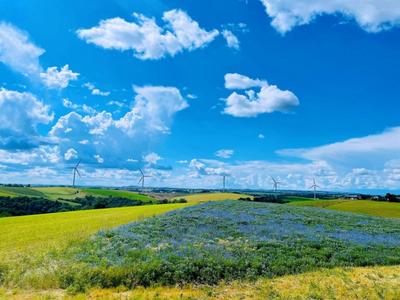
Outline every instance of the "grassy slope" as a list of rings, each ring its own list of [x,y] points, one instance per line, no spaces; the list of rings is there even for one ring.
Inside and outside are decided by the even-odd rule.
[[[161,300],[174,299],[196,299],[200,300],[211,299],[230,299],[234,300],[251,299],[339,299],[347,300],[352,299],[400,299],[400,266],[391,266],[389,267],[349,268],[338,268],[318,271],[295,275],[279,277],[274,279],[262,279],[253,283],[243,282],[234,282],[230,284],[221,284],[215,287],[201,286],[189,286],[181,288],[174,287],[139,288],[129,291],[107,290],[94,289],[85,294],[72,296],[61,290],[49,291],[8,291],[0,289],[0,299],[29,299],[33,300],[46,299],[68,299],[72,300],[95,299],[157,299]]]
[[[312,201],[296,202],[290,203],[290,205],[301,206],[307,206],[323,208],[339,211],[343,211],[357,213],[365,214],[375,216],[383,217],[400,218],[400,203],[393,203],[373,201],[363,200],[318,200],[316,201]]]
[[[127,223],[150,216],[163,213],[174,209],[181,208],[189,204],[169,204],[167,205],[154,205],[135,207],[128,207],[108,209],[91,210],[51,214],[2,218],[0,220],[0,260],[9,257],[14,254],[25,254],[33,252],[36,254],[43,253],[54,247],[59,248],[66,245],[72,241],[82,239],[99,230]]]
[[[81,190],[75,189],[68,187],[42,187],[38,188],[34,187],[36,188],[32,188],[32,190],[38,191],[44,194],[44,196],[51,200],[56,200],[60,198],[65,199],[74,199],[77,197],[82,197],[86,196],[86,193]]]
[[[103,196],[107,197],[110,196],[126,198],[133,200],[150,201],[155,199],[149,196],[129,191],[117,190],[97,189],[83,189],[82,191],[87,194],[93,195],[96,196]]]
[[[41,192],[40,191],[25,187],[0,187],[0,196],[6,196],[10,197],[21,196],[29,196],[40,197],[44,197],[45,195]]]
[[[182,198],[186,199],[189,203],[195,203],[211,201],[232,200],[236,200],[240,198],[245,198],[249,197],[252,198],[251,196],[243,194],[229,193],[201,193],[199,194],[194,194],[180,197],[176,197],[177,199]]]

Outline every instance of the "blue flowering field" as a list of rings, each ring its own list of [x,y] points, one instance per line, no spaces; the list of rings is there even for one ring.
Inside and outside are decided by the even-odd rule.
[[[170,285],[191,283],[212,284],[239,279],[255,279],[259,277],[271,277],[314,270],[323,267],[349,266],[386,265],[400,264],[400,221],[311,208],[293,207],[284,205],[239,201],[207,202],[206,203],[186,208],[119,227],[115,229],[98,233],[89,240],[69,249],[63,256],[64,262],[57,272],[62,286],[83,289],[94,286],[99,287]]]

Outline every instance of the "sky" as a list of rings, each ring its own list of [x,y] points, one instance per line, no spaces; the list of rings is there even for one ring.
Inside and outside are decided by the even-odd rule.
[[[320,189],[334,191],[400,191],[400,58],[400,3],[396,0],[369,0],[367,4],[357,0],[234,0],[219,1],[133,0],[86,1],[69,0],[0,1],[0,183],[71,184],[73,166],[81,159],[79,184],[113,186],[138,185],[140,167],[147,174],[146,185],[157,187],[221,188],[223,174],[228,188],[272,189],[273,177],[281,182],[280,188],[308,190],[314,177]]]

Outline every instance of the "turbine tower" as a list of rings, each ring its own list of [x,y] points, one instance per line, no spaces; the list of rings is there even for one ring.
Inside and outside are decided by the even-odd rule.
[[[222,175],[223,181],[223,191],[225,191],[226,187],[226,175],[224,174]]]
[[[79,160],[77,164],[73,167],[73,178],[72,187],[75,188],[76,175],[77,173],[80,178],[81,176],[79,172],[78,168],[81,162],[81,160]]]
[[[313,179],[313,184],[310,188],[314,190],[314,200],[316,200],[316,194],[317,190],[315,190],[319,187],[316,183],[315,176]]]
[[[278,190],[278,185],[282,182],[280,182],[273,177],[271,175],[271,177],[273,181],[273,189],[276,193]]]
[[[151,177],[152,176],[145,175],[141,168],[139,168],[140,171],[142,175],[140,178],[139,183],[138,181],[139,185],[141,182],[142,188],[142,189],[144,188],[145,178]]]

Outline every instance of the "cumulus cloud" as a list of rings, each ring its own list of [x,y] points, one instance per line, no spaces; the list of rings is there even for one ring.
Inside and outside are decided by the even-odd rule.
[[[227,159],[232,157],[234,153],[234,150],[226,149],[220,149],[222,150],[218,150],[215,154],[216,156],[220,158],[224,158]]]
[[[75,149],[71,148],[67,150],[64,154],[64,159],[68,161],[73,159],[77,159],[78,157],[78,153]]]
[[[36,147],[45,141],[40,137],[36,127],[41,124],[47,124],[53,120],[53,113],[50,112],[50,108],[35,96],[29,93],[0,89],[0,148],[17,149],[23,149]]]
[[[98,88],[96,87],[91,83],[88,82],[83,85],[83,86],[87,88],[91,93],[93,95],[103,96],[105,97],[110,95],[111,93],[107,91],[102,91]]]
[[[243,75],[235,73],[229,73],[225,75],[225,88],[233,90],[246,90],[240,94],[236,92],[231,93],[225,100],[225,107],[223,113],[238,117],[255,117],[262,113],[283,112],[288,112],[295,107],[299,105],[299,101],[296,95],[290,91],[280,89],[275,85],[269,85],[266,80],[252,79]],[[257,93],[253,88],[260,88]]]
[[[231,31],[226,29],[222,31],[222,34],[226,41],[227,45],[229,48],[233,48],[237,50],[240,48],[240,44],[239,40],[235,34]]]
[[[199,24],[183,11],[177,9],[164,12],[163,17],[164,25],[159,27],[154,18],[149,18],[141,14],[134,13],[135,21],[130,22],[118,17],[100,21],[98,26],[87,29],[81,29],[77,31],[78,37],[90,43],[106,49],[113,49],[123,51],[132,50],[135,57],[143,60],[152,59],[161,59],[167,55],[172,56],[185,50],[191,51],[205,46],[214,40],[219,34],[218,30],[207,31],[201,28]]]
[[[260,139],[264,139],[265,138],[264,134],[260,134],[262,133],[258,134],[258,138]]]
[[[0,61],[12,69],[27,76],[32,74],[37,75],[42,70],[39,62],[39,58],[45,51],[33,43],[27,33],[8,23],[0,22]]]
[[[116,122],[116,126],[127,134],[131,136],[135,135],[139,129],[143,133],[153,134],[156,133],[169,133],[170,129],[170,124],[175,114],[176,113],[187,108],[188,104],[176,87],[152,86],[145,86],[143,87],[134,87],[134,91],[136,92],[135,100],[135,104],[131,110],[124,116]]]
[[[396,0],[371,0],[367,1],[351,0],[337,0],[333,1],[313,0],[261,0],[265,7],[268,16],[272,18],[272,26],[281,33],[285,33],[297,26],[308,24],[319,16],[326,14],[339,14],[348,19],[353,19],[365,30],[369,32],[377,32],[389,29],[400,24],[400,2]]]
[[[150,153],[144,156],[144,161],[151,165],[155,165],[163,158],[156,153],[152,152],[153,153]]]
[[[144,87],[133,87],[136,93],[135,102],[130,111],[118,119],[114,119],[111,113],[104,111],[87,115],[83,115],[73,112],[61,117],[50,131],[50,137],[58,141],[62,151],[66,151],[70,148],[76,149],[83,161],[90,163],[99,162],[97,155],[104,159],[104,163],[110,166],[123,165],[129,158],[144,162],[155,161],[157,157],[153,154],[145,157],[148,161],[142,159],[142,153],[147,153],[146,149],[161,135],[168,134],[175,114],[189,106],[176,87],[146,86]],[[132,152],[136,153],[136,157],[132,158]]]
[[[69,69],[69,65],[66,65],[63,67],[58,71],[58,67],[49,67],[46,72],[42,72],[40,73],[40,77],[43,81],[46,86],[53,89],[63,89],[67,87],[68,87],[70,81],[77,80],[80,73],[76,73]]]

